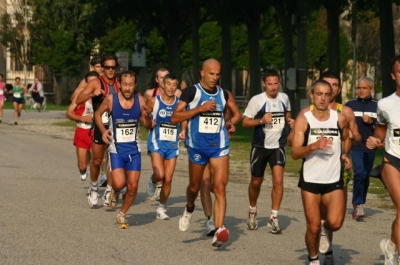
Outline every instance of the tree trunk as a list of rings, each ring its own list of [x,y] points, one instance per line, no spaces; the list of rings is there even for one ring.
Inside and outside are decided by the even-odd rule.
[[[180,48],[178,38],[180,36],[176,36],[171,34],[169,37],[167,45],[168,49],[168,53],[169,67],[170,72],[178,75],[178,77],[181,73],[182,68],[181,70],[180,52]]]
[[[334,72],[340,74],[340,49],[339,26],[339,18],[340,12],[339,5],[334,1],[327,1],[324,3],[327,13],[328,35],[328,64],[329,70]],[[342,99],[341,96],[336,99],[337,102],[341,103]]]
[[[381,61],[382,83],[382,97],[385,97],[393,93],[395,89],[395,85],[391,77],[390,60],[395,56],[394,33],[392,7],[392,0],[379,0],[378,3],[380,23],[380,31],[381,53]]]
[[[191,23],[192,27],[191,31],[192,39],[192,64],[193,82],[197,84],[199,77],[200,66],[199,53],[199,46],[200,48],[199,39],[199,8],[196,1],[192,1],[193,7],[190,18],[191,18]]]
[[[221,86],[225,89],[232,91],[232,61],[231,46],[232,42],[231,31],[231,23],[229,19],[229,15],[225,15],[219,22],[221,27],[222,43],[222,59],[221,82]]]
[[[261,65],[260,66],[259,42],[260,16],[261,16],[260,12],[254,11],[251,17],[246,20],[247,31],[249,46],[250,68],[250,98],[255,95],[261,93],[261,75],[260,71]]]
[[[276,0],[272,3],[275,8],[278,14],[281,25],[282,26],[284,43],[284,56],[285,72],[285,76],[281,77],[283,81],[284,89],[285,93],[289,96],[290,103],[292,108],[292,116],[294,116],[295,96],[295,90],[288,90],[286,83],[286,76],[287,72],[286,72],[289,68],[294,67],[294,56],[293,41],[292,18],[292,13],[287,11],[284,5],[284,1],[280,0]]]

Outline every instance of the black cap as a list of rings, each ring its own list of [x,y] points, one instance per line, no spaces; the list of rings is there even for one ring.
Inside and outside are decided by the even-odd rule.
[[[96,55],[95,57],[94,55],[90,62],[91,65],[94,66],[97,64],[101,64],[101,57]]]

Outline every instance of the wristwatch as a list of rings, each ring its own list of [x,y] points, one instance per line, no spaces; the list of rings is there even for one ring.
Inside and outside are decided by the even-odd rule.
[[[260,125],[263,125],[262,119],[260,119],[259,122]]]

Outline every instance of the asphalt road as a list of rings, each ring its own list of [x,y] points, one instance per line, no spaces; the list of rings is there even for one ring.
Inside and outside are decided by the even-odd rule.
[[[270,212],[270,176],[266,176],[259,202],[259,230],[247,231],[246,224],[248,206],[247,185],[231,179],[227,189],[228,206],[225,225],[230,231],[230,240],[219,249],[210,246],[212,238],[205,236],[205,221],[199,199],[189,231],[181,232],[178,228],[178,221],[185,205],[185,189],[188,182],[186,153],[183,151],[178,162],[170,198],[167,203],[170,221],[162,221],[155,218],[157,204],[147,199],[146,186],[150,173],[150,160],[146,153],[142,155],[143,167],[137,199],[127,215],[130,225],[128,230],[120,230],[115,225],[116,212],[106,210],[102,207],[90,209],[85,194],[90,182],[80,180],[72,140],[73,132],[65,128],[48,125],[56,120],[64,121],[64,113],[58,111],[34,112],[23,112],[18,126],[12,125],[12,111],[6,109],[0,129],[0,264],[231,264],[308,264],[304,236],[306,227],[299,190],[293,177],[287,179],[282,207],[279,213],[280,222],[284,230],[280,236],[267,232],[267,218]],[[394,211],[367,206],[367,217],[361,222],[352,221],[349,204],[348,213],[342,229],[334,234],[333,249],[337,264],[383,264],[383,257],[379,248],[380,239],[389,237],[391,223],[395,217]]]

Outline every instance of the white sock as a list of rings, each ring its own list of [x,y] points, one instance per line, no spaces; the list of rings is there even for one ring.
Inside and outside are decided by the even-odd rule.
[[[276,210],[271,210],[271,212],[270,219],[275,218],[278,216],[278,212],[280,211]]]
[[[160,202],[158,208],[163,209],[165,208],[165,204],[162,204]]]
[[[108,185],[107,184],[106,191],[111,191],[112,190],[112,186]]]
[[[257,213],[257,206],[251,207],[253,206],[249,206],[249,212],[255,213],[256,211]]]

